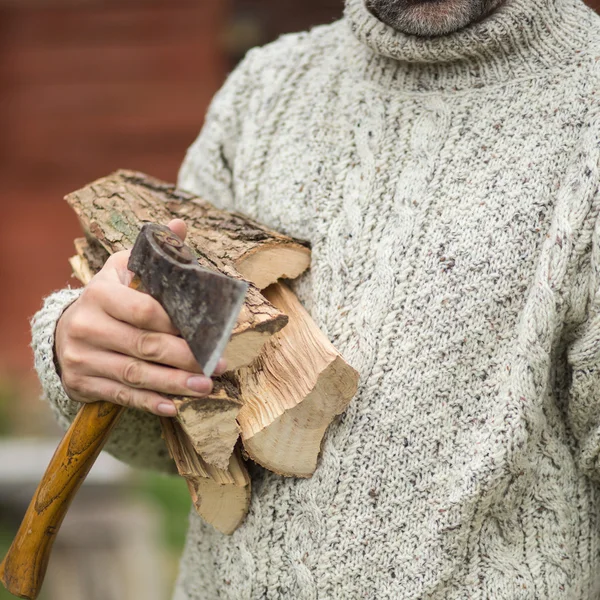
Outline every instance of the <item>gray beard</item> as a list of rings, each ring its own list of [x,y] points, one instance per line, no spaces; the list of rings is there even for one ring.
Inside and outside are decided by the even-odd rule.
[[[503,0],[365,0],[368,10],[384,23],[403,33],[420,36],[436,36],[448,34],[459,30],[487,15],[503,2]]]

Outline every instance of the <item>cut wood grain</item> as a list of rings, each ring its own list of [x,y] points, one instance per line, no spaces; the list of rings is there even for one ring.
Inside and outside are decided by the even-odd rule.
[[[166,444],[180,474],[187,482],[195,509],[202,518],[224,534],[230,535],[241,525],[247,514],[250,505],[251,485],[250,478],[238,450],[233,453],[226,469],[219,469],[204,462],[196,452],[188,437],[175,419],[161,418],[161,425]]]
[[[263,292],[274,305],[290,317],[289,325],[269,341],[256,361],[251,366],[238,370],[237,375],[244,404],[238,417],[242,432],[242,440],[246,453],[254,460],[271,471],[286,476],[310,477],[315,471],[325,431],[335,417],[344,411],[357,390],[359,374],[349,366],[317,326],[289,288],[280,283],[271,286]]]
[[[195,449],[205,462],[221,469],[226,469],[240,433],[237,418],[243,404],[237,379],[230,374],[226,374],[214,379],[213,390],[210,395],[202,398],[184,397],[171,397],[177,409],[177,419],[188,436]]]

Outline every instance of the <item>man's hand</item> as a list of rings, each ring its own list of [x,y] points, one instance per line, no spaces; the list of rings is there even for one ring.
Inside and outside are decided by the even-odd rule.
[[[133,274],[127,270],[129,251],[112,255],[103,268],[86,287],[79,299],[64,312],[57,325],[55,339],[55,350],[61,373],[62,383],[69,397],[80,402],[93,402],[101,400],[144,410],[160,416],[173,416],[177,413],[172,402],[160,395],[161,393],[197,397],[206,396],[212,389],[212,380],[204,376],[187,343],[182,339],[159,303],[150,296],[128,288]],[[183,239],[187,232],[182,220],[174,220],[168,226]],[[221,360],[216,374],[223,372],[225,365]]]

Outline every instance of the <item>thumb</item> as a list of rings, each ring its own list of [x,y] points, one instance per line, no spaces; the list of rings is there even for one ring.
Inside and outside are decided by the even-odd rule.
[[[179,237],[180,237],[184,242],[187,234],[187,226],[185,222],[181,219],[174,219],[169,222],[168,227]]]
[[[129,285],[133,278],[133,273],[127,269],[131,250],[125,250],[114,253],[110,256],[101,270],[95,277],[99,279],[117,281],[125,285]]]

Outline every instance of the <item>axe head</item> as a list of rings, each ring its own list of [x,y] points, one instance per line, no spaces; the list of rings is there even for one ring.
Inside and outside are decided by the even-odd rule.
[[[212,375],[230,337],[242,307],[248,287],[247,283],[201,267],[191,250],[167,227],[155,224],[145,224],[138,235],[127,266],[140,280],[143,291],[149,294],[159,302],[189,345],[204,374],[208,377]]]

